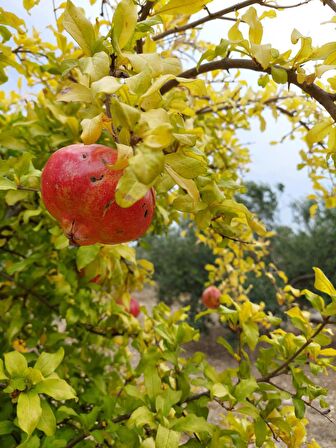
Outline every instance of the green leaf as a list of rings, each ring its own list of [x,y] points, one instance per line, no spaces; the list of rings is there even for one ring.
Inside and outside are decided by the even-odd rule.
[[[137,427],[142,427],[146,425],[152,426],[154,423],[154,414],[151,412],[149,410],[146,406],[141,406],[134,411],[128,421],[127,424],[128,427],[136,426]]]
[[[82,141],[87,145],[95,143],[99,138],[101,135],[103,128],[103,118],[104,114],[102,113],[92,118],[88,118],[84,119],[81,121],[81,125],[83,130],[81,136]]]
[[[318,290],[323,292],[332,297],[336,297],[336,291],[333,285],[332,284],[325,275],[319,268],[315,267],[313,267],[313,269],[315,273],[315,280],[314,287]]]
[[[41,416],[37,425],[37,429],[38,429],[44,432],[47,436],[51,436],[55,433],[56,429],[56,419],[54,414],[50,406],[47,402],[45,399],[41,400],[41,406],[42,412]]]
[[[266,424],[264,420],[260,417],[255,420],[254,425],[255,434],[256,440],[256,445],[257,447],[261,447],[265,441],[267,436],[268,429]]]
[[[4,380],[8,379],[8,377],[5,372],[4,368],[4,364],[2,359],[0,359],[0,380]]]
[[[186,179],[179,175],[168,165],[166,165],[165,168],[168,173],[180,187],[186,191],[191,197],[195,202],[199,202],[200,196],[196,183],[192,180],[190,179]]]
[[[292,397],[294,398],[292,399],[295,411],[295,415],[298,419],[302,419],[304,417],[305,413],[305,404],[302,399],[296,397]]]
[[[178,448],[180,439],[180,434],[177,432],[164,427],[165,426],[159,425],[155,441],[155,448]]]
[[[250,378],[248,379],[243,379],[239,382],[235,388],[234,394],[238,401],[242,401],[249,397],[254,391],[258,389],[258,385],[255,379],[254,378]]]
[[[148,190],[148,187],[140,182],[139,182],[132,169],[127,168],[122,176],[119,181],[116,190],[115,197],[117,204],[121,207],[126,208],[131,206],[137,201],[143,197],[144,197]]]
[[[83,85],[76,83],[72,83],[66,87],[59,93],[57,97],[57,101],[68,102],[77,102],[92,103],[93,97],[91,89]]]
[[[75,392],[71,386],[65,381],[61,379],[53,378],[44,380],[42,383],[37,384],[35,388],[36,392],[41,393],[48,395],[56,400],[66,400],[76,398]]]
[[[160,9],[155,12],[158,14],[174,15],[177,14],[185,14],[189,15],[194,14],[199,11],[203,9],[205,5],[211,2],[213,0],[169,0],[167,4]]]
[[[163,416],[167,416],[171,410],[173,406],[179,402],[182,396],[182,391],[175,391],[169,388],[156,397],[156,410],[162,412]]]
[[[17,185],[12,181],[4,177],[0,177],[0,190],[15,190],[17,189]]]
[[[76,260],[77,268],[79,271],[95,260],[98,255],[100,251],[100,247],[97,245],[92,245],[90,246],[83,246],[78,248]]]
[[[151,185],[164,169],[164,156],[162,152],[142,151],[144,152],[139,152],[136,156],[130,159],[129,164],[138,180],[145,185]]]
[[[126,129],[132,130],[138,121],[140,117],[140,111],[133,107],[121,102],[114,98],[111,99],[110,107],[113,120],[116,126],[120,126],[128,128]]]
[[[286,84],[288,81],[288,74],[286,70],[282,68],[274,67],[275,66],[271,67],[271,74],[274,81],[279,84]]]
[[[157,372],[157,369],[155,365],[151,364],[147,365],[144,371],[144,377],[146,390],[148,395],[150,399],[155,399],[160,393],[162,391],[161,386],[161,380]]]
[[[207,167],[204,159],[189,157],[181,150],[178,150],[177,152],[166,155],[165,158],[166,163],[170,165],[179,175],[185,178],[190,179],[194,178],[200,175],[204,175],[207,171]]]
[[[95,54],[91,57],[86,57],[79,59],[79,66],[83,74],[87,74],[90,78],[91,82],[97,81],[106,76],[109,75],[110,67],[110,59],[107,53],[103,51]]]
[[[41,404],[40,403],[40,399],[36,391],[21,392],[18,399],[17,412],[18,424],[21,429],[29,435],[34,431],[40,419],[42,412]]]
[[[194,414],[190,414],[185,417],[179,418],[176,422],[172,424],[172,428],[177,431],[182,432],[195,432],[197,433],[202,432],[206,432],[212,435],[213,431],[213,425],[207,422],[203,417],[199,417]]]
[[[78,44],[86,55],[91,55],[94,53],[94,49],[96,42],[96,38],[94,29],[92,25],[85,16],[82,8],[77,7],[69,0],[67,2],[67,3],[63,18],[63,25],[65,29],[73,38]]]
[[[0,421],[0,435],[4,435],[9,434],[15,429],[15,427],[12,421],[6,420],[2,420],[4,421]]]
[[[20,353],[16,351],[15,351],[4,354],[5,366],[5,367],[7,371],[11,377],[23,377],[27,372],[28,365],[26,359],[23,354]]]
[[[121,50],[126,47],[133,35],[137,24],[138,15],[137,14],[137,7],[132,0],[123,0],[118,3],[113,16],[112,25],[112,30],[113,40],[118,46],[117,51]]]
[[[57,368],[61,363],[64,357],[64,350],[62,346],[56,353],[49,353],[43,352],[39,357],[36,362],[34,368],[40,370],[40,371],[44,377],[48,376],[56,370]]]
[[[126,53],[122,53],[130,62],[135,72],[138,73],[149,70],[154,78],[164,74],[170,74],[177,75],[182,72],[182,66],[180,60],[177,58],[162,58],[159,54],[155,53],[146,53],[140,54]]]
[[[258,342],[259,334],[259,328],[256,322],[254,322],[250,320],[242,324],[243,334],[243,336],[245,339],[248,345],[251,350],[254,350]]]

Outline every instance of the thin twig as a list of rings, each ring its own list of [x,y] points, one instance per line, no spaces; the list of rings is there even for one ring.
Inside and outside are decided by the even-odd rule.
[[[153,39],[155,41],[159,40],[169,35],[182,32],[190,29],[198,27],[198,26],[207,22],[213,20],[220,18],[225,15],[239,10],[245,8],[254,4],[262,4],[263,0],[247,0],[237,4],[221,10],[214,13],[211,13],[204,17],[195,21],[186,24],[182,26],[167,30],[161,33],[154,36]]]
[[[212,20],[221,19],[225,15],[239,10],[245,8],[254,4],[258,4],[268,8],[281,9],[285,9],[298,7],[308,3],[312,0],[305,0],[301,2],[294,5],[285,6],[277,5],[272,5],[264,3],[265,0],[246,0],[246,1],[233,5],[227,8],[221,10],[214,13],[209,12],[207,16],[182,26],[167,30],[154,36],[153,39],[155,41],[159,40],[169,35],[186,31],[186,30],[198,27],[198,26],[203,24]]]
[[[319,414],[325,418],[334,425],[336,426],[336,424],[326,413],[309,402],[301,397],[300,399],[304,402],[305,405],[312,409]],[[274,383],[270,381],[266,382],[279,390],[288,394],[292,396],[293,397],[295,397],[295,394]]]

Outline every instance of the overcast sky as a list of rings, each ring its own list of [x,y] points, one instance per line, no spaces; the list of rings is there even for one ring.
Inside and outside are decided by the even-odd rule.
[[[252,132],[241,132],[241,138],[243,142],[248,142],[251,150],[252,162],[249,173],[246,178],[264,182],[275,185],[279,182],[285,184],[285,193],[282,197],[280,218],[283,223],[291,223],[291,217],[289,206],[290,202],[298,198],[302,198],[311,192],[311,186],[305,170],[297,172],[296,167],[300,160],[299,150],[305,147],[301,140],[292,141],[288,140],[283,144],[275,146],[270,145],[270,141],[279,138],[281,134],[286,134],[290,129],[285,118],[281,118],[276,124],[270,114],[267,118],[268,126],[264,133],[259,132],[259,122],[252,122]],[[313,0],[308,4],[295,8],[277,12],[278,18],[263,20],[264,32],[263,43],[272,43],[273,47],[281,51],[286,50],[292,46],[290,37],[293,29],[297,28],[303,35],[312,37],[314,45],[336,40],[335,24],[321,24],[331,19],[332,11],[327,6],[323,6],[320,0]],[[0,0],[0,6],[11,10],[25,19],[27,23],[36,28],[47,38],[50,32],[46,27],[54,22],[54,17],[52,9],[52,0],[41,0],[40,4],[31,11],[31,15],[28,15],[21,5],[21,0]],[[232,23],[220,20],[209,22],[201,37],[214,42],[219,42],[220,38],[227,36],[227,32]],[[100,5],[90,6],[88,0],[72,0],[76,5],[85,7],[88,15],[92,20],[100,13]],[[238,2],[230,0],[215,0],[208,4],[210,11],[214,12]],[[245,78],[255,87],[258,76],[254,74],[248,73]],[[298,0],[277,0],[280,5],[292,5],[298,3]],[[6,88],[15,88],[16,80],[11,78],[11,82],[7,83]],[[201,12],[197,16],[203,16],[205,12]],[[258,7],[261,12],[264,8]],[[56,0],[56,4],[61,3]]]

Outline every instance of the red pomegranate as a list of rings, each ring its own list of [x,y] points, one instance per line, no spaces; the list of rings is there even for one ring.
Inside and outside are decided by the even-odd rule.
[[[220,299],[221,293],[219,289],[214,286],[210,286],[204,290],[202,294],[202,301],[204,305],[208,308],[210,308],[214,309],[219,307],[220,305]]]
[[[101,274],[100,276],[99,274],[95,276],[88,281],[90,283],[94,283],[99,284],[101,279]],[[86,274],[85,275],[85,271],[84,269],[80,269],[79,274],[80,277],[83,278],[84,278]]]
[[[42,198],[48,211],[59,221],[66,235],[74,245],[83,246],[97,243],[108,244],[118,244],[136,239],[143,235],[150,225],[153,218],[155,203],[154,192],[152,188],[144,197],[128,208],[122,208],[115,202],[115,193],[118,182],[124,170],[110,170],[107,165],[113,165],[117,159],[117,150],[109,147],[97,144],[88,145],[80,144],[75,144],[60,149],[53,154],[47,162],[42,173],[41,186]]]
[[[135,317],[137,317],[140,313],[141,312],[139,303],[135,298],[131,297],[128,310],[125,311],[127,311]],[[116,300],[116,302],[117,304],[122,306],[125,310],[125,307],[122,298],[120,298]]]
[[[135,317],[137,317],[140,313],[140,307],[139,303],[136,299],[132,297],[130,301],[130,306],[129,310],[130,314],[131,314]]]

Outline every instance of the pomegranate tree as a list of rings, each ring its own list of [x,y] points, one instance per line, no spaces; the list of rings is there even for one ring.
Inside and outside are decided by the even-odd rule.
[[[115,194],[119,179],[123,175],[123,170],[112,170],[109,166],[115,164],[118,155],[117,150],[103,145],[97,144],[86,145],[82,144],[75,144],[59,149],[50,157],[42,173],[41,188],[43,201],[50,214],[57,219],[72,244],[80,246],[89,245],[97,243],[108,244],[117,244],[137,239],[146,232],[153,218],[155,204],[154,189],[149,190],[145,196],[128,208],[122,208],[116,203]]]

